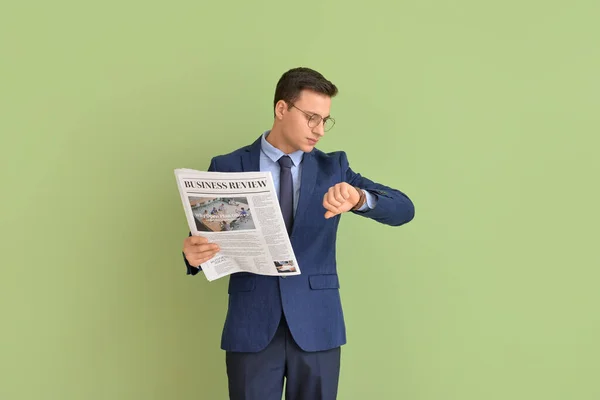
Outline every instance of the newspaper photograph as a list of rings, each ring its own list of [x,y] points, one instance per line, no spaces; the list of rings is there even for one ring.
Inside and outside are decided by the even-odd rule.
[[[300,270],[289,239],[270,172],[242,172],[238,173],[220,172],[206,172],[188,169],[175,169],[175,176],[190,231],[193,236],[202,236],[219,245],[220,251],[210,260],[200,265],[206,277],[210,281],[238,272],[245,272],[275,276],[300,274]]]

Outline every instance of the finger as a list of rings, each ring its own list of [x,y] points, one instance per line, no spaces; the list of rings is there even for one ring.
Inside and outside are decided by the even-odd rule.
[[[335,216],[336,214],[337,216],[337,214],[330,211],[327,211],[325,214],[325,219],[328,219]]]
[[[340,184],[341,190],[340,190],[344,199],[344,200],[348,200],[350,198],[349,185],[347,184]]]
[[[218,245],[214,244],[204,244],[206,245],[196,246],[199,251],[198,254],[218,253],[216,252],[220,251],[220,249]]]
[[[206,242],[202,243],[195,243],[187,242],[185,243],[184,244],[184,248],[195,249],[202,249],[206,247],[217,246],[219,245],[215,243],[210,243]]]
[[[338,184],[334,186],[334,194],[335,198],[340,204],[340,205],[344,203],[345,202],[347,197],[344,197],[344,195],[342,192],[343,185],[339,184]],[[347,189],[346,191],[346,196],[347,194]]]
[[[326,209],[326,211],[324,215],[325,219],[328,219],[333,217],[341,213],[342,212],[335,208],[329,208],[331,209]]]
[[[215,254],[212,254],[212,255],[205,257],[192,258],[192,261],[187,260],[189,261],[191,265],[200,267],[198,266],[209,261],[213,258]]]
[[[208,243],[208,238],[200,236],[192,236],[185,239],[192,245],[198,245]]]
[[[220,251],[220,247],[216,244],[206,244],[202,245],[194,246],[189,246],[184,249],[185,254],[196,255],[202,254],[208,252],[216,252]]]
[[[192,255],[186,254],[185,257],[189,264],[193,266],[198,267],[203,263],[207,261],[215,255],[216,253],[214,254],[210,254],[203,256]]]
[[[327,195],[327,202],[335,207],[339,207],[342,203],[343,202],[338,201],[335,196],[335,187],[331,187],[328,192]]]
[[[210,259],[216,255],[219,252],[214,250],[211,250],[207,251],[203,251],[205,252],[191,254],[189,255],[189,259],[193,260],[195,262],[204,262]],[[188,258],[187,254],[185,258]]]
[[[339,209],[334,207],[328,206],[330,207],[326,207],[326,213],[331,213],[332,215],[332,216],[340,214],[342,211]]]
[[[324,196],[323,203],[323,207],[327,210],[337,214],[338,213],[341,211],[333,204],[329,201],[329,193],[328,193]]]

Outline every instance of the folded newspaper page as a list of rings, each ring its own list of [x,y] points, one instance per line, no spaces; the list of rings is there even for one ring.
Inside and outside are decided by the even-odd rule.
[[[201,265],[206,278],[210,281],[238,272],[248,272],[263,275],[279,276],[300,274],[300,270],[289,239],[270,172],[243,172],[239,173],[205,172],[188,169],[175,169],[175,175],[191,235],[207,237],[209,242],[218,244],[221,250],[210,260]]]

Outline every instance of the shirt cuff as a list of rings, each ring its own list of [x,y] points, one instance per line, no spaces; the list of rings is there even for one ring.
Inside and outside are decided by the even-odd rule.
[[[377,200],[376,196],[369,192],[363,189],[361,189],[365,195],[366,199],[365,203],[356,211],[365,211],[369,209],[374,209],[375,205],[376,207]]]

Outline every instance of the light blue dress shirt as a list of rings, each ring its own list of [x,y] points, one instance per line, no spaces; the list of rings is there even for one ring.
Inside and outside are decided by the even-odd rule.
[[[279,197],[280,167],[278,163],[279,158],[286,154],[269,143],[266,138],[271,131],[267,131],[262,134],[261,143],[260,163],[259,166],[261,172],[271,172],[274,183],[275,191]],[[301,149],[289,154],[293,164],[291,170],[294,190],[293,201],[294,214],[296,211],[299,197],[302,168],[302,162],[304,153]],[[357,211],[364,211],[368,208],[374,209],[376,202],[376,197],[368,191],[363,190],[366,196],[366,203]]]

